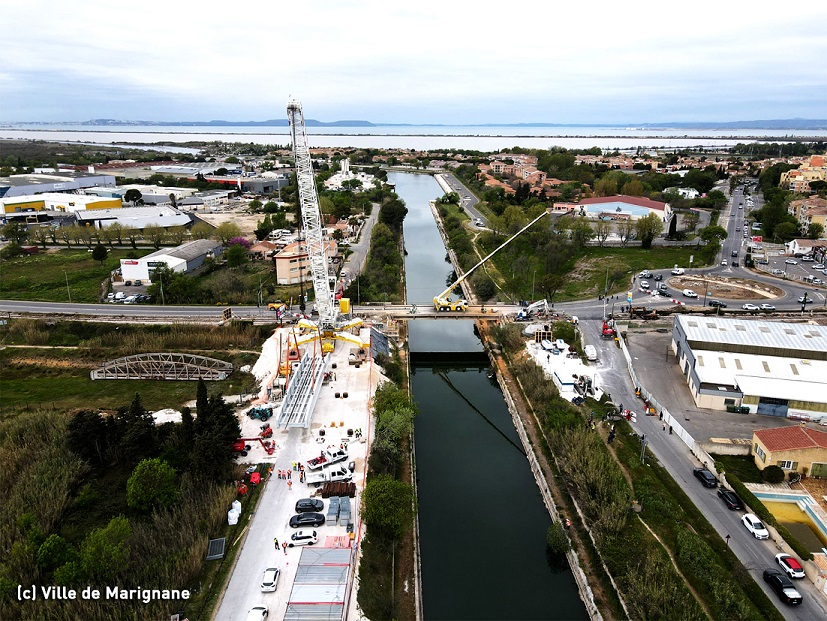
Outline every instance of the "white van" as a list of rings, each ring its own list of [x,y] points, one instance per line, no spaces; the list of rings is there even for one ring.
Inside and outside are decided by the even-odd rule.
[[[591,361],[597,361],[597,355],[596,348],[592,345],[587,345],[584,347],[584,351],[588,360]]]

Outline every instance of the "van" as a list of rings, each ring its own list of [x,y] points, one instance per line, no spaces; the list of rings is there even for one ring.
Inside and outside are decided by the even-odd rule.
[[[592,345],[587,345],[584,347],[584,351],[588,360],[591,361],[597,361],[597,355],[596,348]]]

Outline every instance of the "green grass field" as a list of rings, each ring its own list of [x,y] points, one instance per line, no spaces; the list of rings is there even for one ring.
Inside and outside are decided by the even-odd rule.
[[[42,252],[29,256],[23,256],[0,263],[0,295],[3,299],[57,302],[68,302],[70,294],[72,302],[99,303],[102,290],[102,284],[113,270],[119,267],[121,258],[144,256],[150,253],[149,249],[134,250],[110,249],[107,259],[101,264],[91,258],[91,254],[84,248],[61,249],[56,252]]]

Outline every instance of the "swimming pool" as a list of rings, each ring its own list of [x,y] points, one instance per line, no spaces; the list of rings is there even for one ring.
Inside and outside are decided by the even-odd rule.
[[[780,522],[793,521],[807,524],[822,543],[827,547],[827,520],[823,517],[823,512],[818,511],[818,506],[809,494],[799,493],[778,493],[759,491],[753,491],[754,495],[766,505],[768,509]],[[801,518],[797,517],[796,512],[787,511],[780,507],[781,503],[795,506]],[[782,510],[772,511],[774,505]]]
[[[584,208],[588,214],[595,215],[602,213],[608,214],[629,215],[640,217],[647,216],[650,212],[648,208],[621,202],[607,202],[603,203],[598,203],[594,204],[580,205],[579,208]]]

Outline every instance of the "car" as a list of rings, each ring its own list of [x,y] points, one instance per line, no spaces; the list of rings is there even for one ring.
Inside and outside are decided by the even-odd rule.
[[[717,494],[723,501],[730,510],[743,510],[743,505],[739,497],[732,491],[722,487],[718,489]]]
[[[297,501],[295,507],[295,513],[316,512],[321,512],[324,508],[324,504],[322,500],[317,498],[305,498]]]
[[[280,573],[280,569],[273,567],[269,567],[264,570],[261,585],[261,592],[272,592],[276,590],[278,580]]]
[[[261,621],[267,618],[269,612],[269,608],[263,604],[260,604],[250,609],[247,614],[245,621]]]
[[[648,278],[652,278],[652,273],[648,270],[644,270],[639,273],[639,277],[642,278],[646,279]]]
[[[802,263],[803,262],[814,262],[814,258],[810,255],[806,255],[801,258]]]
[[[798,263],[796,260],[792,259],[786,259],[785,262],[785,264],[792,265],[797,265]]]
[[[812,282],[813,284],[820,285],[824,284],[824,282],[822,279],[818,278],[814,278]]]
[[[698,294],[692,290],[690,289],[684,289],[681,294],[685,297],[693,298],[697,298]]]
[[[775,561],[786,574],[791,578],[798,579],[802,579],[806,576],[803,567],[795,557],[785,553],[780,553],[775,556]]]
[[[130,280],[126,280],[124,284],[126,286],[132,286],[132,281]]]
[[[726,308],[727,304],[721,301],[716,299],[713,299],[709,301],[709,306],[712,307]]]
[[[299,530],[292,534],[288,543],[288,547],[292,547],[300,545],[314,545],[318,539],[317,534],[315,530]]]
[[[769,532],[759,518],[753,514],[745,514],[742,518],[742,522],[747,529],[755,538],[760,540],[765,539],[769,539]]]
[[[700,480],[702,484],[706,487],[712,488],[717,487],[717,480],[715,476],[705,467],[692,469],[694,476]]]
[[[747,238],[749,237],[749,233],[748,232],[744,232],[743,234],[743,238]]]
[[[325,522],[325,516],[320,513],[306,512],[295,515],[290,518],[289,525],[293,528],[297,528],[305,526],[310,526],[317,527],[323,525]]]
[[[731,262],[732,267],[739,267],[739,262],[736,260]]]
[[[677,268],[677,267],[672,269],[671,274],[674,275],[683,275],[686,271],[682,268]]]
[[[739,204],[738,207],[738,209],[743,209],[743,204]]]
[[[142,280],[138,279],[139,280],[135,280],[134,283],[135,286],[142,286],[143,284]]]
[[[648,290],[649,288],[649,284],[648,282],[644,280],[645,281],[641,281],[639,285],[641,289]]]
[[[778,269],[773,269],[771,273],[774,275],[780,275],[782,276],[786,273],[782,270]]]
[[[781,601],[791,605],[797,605],[802,603],[802,596],[796,589],[790,579],[778,569],[774,568],[766,568],[763,573],[764,581],[768,583],[776,593]]]
[[[767,258],[763,257],[758,260],[758,263],[763,265],[767,265],[769,264],[769,260]]]
[[[664,288],[665,289],[658,289],[654,292],[658,295],[665,297],[671,297],[671,295],[668,290]]]
[[[824,264],[818,263],[816,263],[811,266],[812,269],[821,270],[825,269],[825,268]]]
[[[476,219],[474,222],[474,224],[478,227],[483,227],[484,225],[483,221],[480,219]]]
[[[798,298],[798,303],[805,304],[812,303],[813,299],[805,294],[806,295],[800,296]]]
[[[776,307],[773,305],[765,303],[764,303],[759,306],[759,310],[764,311],[775,311]]]
[[[657,274],[654,276],[654,280],[659,282],[663,280],[663,275],[661,274]]]
[[[723,259],[721,262],[721,266],[727,266],[728,264],[728,263],[727,259]]]
[[[733,250],[731,253],[731,256],[734,257],[738,257],[738,252],[737,250]]]
[[[751,303],[746,303],[742,305],[742,309],[744,310],[751,311],[758,311],[759,309],[760,308],[756,305]]]

